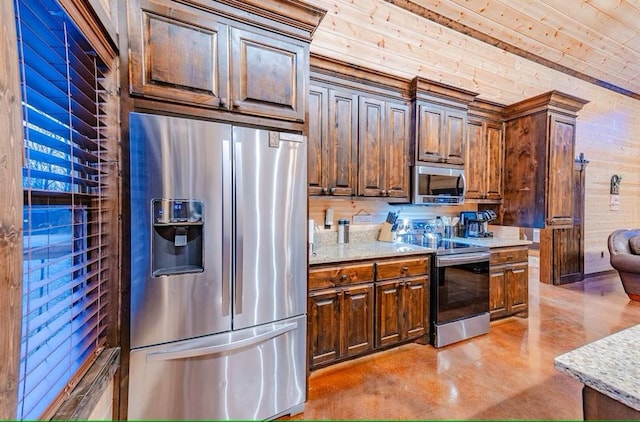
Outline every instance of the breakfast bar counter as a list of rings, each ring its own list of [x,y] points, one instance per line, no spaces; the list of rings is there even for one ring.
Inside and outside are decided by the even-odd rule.
[[[583,395],[584,420],[605,419],[640,419],[640,325],[636,325],[556,357],[554,363],[557,370],[576,379],[584,384]]]

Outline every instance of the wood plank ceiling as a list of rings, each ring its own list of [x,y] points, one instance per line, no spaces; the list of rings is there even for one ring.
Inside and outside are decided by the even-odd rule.
[[[333,57],[407,78],[418,75],[481,93],[481,97],[505,103],[516,101],[538,93],[541,85],[557,89],[551,81],[532,83],[530,78],[548,78],[524,59],[640,100],[640,1],[634,0],[314,0],[314,4],[329,11],[317,31],[311,46],[312,53]],[[564,83],[562,76],[555,78],[555,85]]]

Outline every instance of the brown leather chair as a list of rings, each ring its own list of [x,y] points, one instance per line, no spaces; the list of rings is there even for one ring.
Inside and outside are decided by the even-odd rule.
[[[613,268],[617,270],[623,285],[625,291],[631,300],[640,301],[640,256],[632,253],[629,241],[632,237],[640,235],[640,229],[621,229],[613,232],[609,235],[608,242],[608,247],[610,255],[610,262]]]

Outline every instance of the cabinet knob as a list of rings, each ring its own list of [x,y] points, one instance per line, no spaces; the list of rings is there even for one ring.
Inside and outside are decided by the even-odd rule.
[[[408,266],[403,266],[401,269],[402,273],[406,273],[408,270]]]
[[[386,190],[381,190],[380,193],[381,196],[386,196],[388,194]]]
[[[329,192],[332,196],[335,192],[335,188],[333,187],[329,189]]]
[[[219,99],[219,103],[220,107],[225,108],[227,107],[227,98],[223,97],[220,97]]]
[[[347,275],[346,274],[342,274],[340,278],[341,281],[345,281],[347,279]]]

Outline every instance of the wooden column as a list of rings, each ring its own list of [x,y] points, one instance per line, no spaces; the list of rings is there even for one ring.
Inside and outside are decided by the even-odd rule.
[[[22,226],[23,213],[22,166],[23,140],[20,84],[14,11],[12,1],[0,1],[0,80],[0,133],[2,137],[0,141],[0,227],[0,304],[0,373],[3,379],[0,385],[0,419],[16,419],[16,410],[21,330],[22,264],[22,243],[23,239]]]

